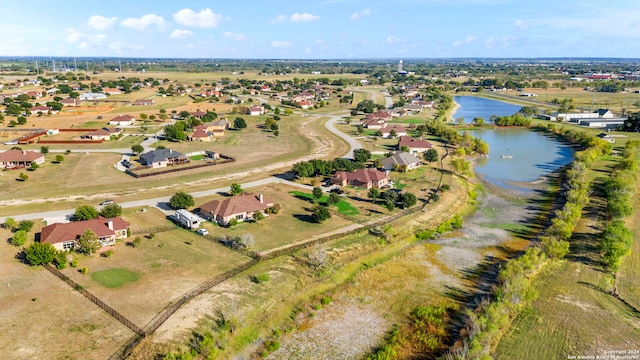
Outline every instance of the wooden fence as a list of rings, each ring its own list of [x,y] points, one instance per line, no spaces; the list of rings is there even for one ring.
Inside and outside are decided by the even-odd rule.
[[[223,158],[223,160],[208,161],[201,164],[182,166],[182,165],[164,169],[162,170],[147,172],[139,173],[129,169],[125,170],[125,173],[136,178],[140,178],[159,175],[176,172],[211,166],[219,165],[234,162],[237,160],[231,157],[221,155]]]
[[[103,310],[134,332],[138,335],[145,335],[143,329],[139,327],[123,315],[111,307],[64,274],[51,265],[48,264],[43,266],[53,274],[62,280]]]

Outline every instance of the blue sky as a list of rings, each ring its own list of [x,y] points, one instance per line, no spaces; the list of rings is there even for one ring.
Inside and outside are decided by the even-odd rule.
[[[484,57],[611,57],[640,58],[640,0],[530,0],[309,0],[305,1],[277,0],[212,1],[194,0],[66,1],[32,0],[28,1],[4,1],[0,13],[0,56],[78,56],[202,58],[311,59]]]

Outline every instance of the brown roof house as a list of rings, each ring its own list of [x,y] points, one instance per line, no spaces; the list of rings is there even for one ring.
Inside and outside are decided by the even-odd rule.
[[[77,241],[87,230],[91,230],[97,235],[102,247],[111,246],[115,245],[116,239],[123,239],[128,237],[128,229],[131,224],[121,218],[108,218],[100,217],[96,219],[67,223],[55,223],[41,229],[40,242],[45,243],[49,243],[59,250],[67,251],[75,247]]]
[[[253,105],[248,108],[248,115],[253,116],[257,116],[262,115],[265,113],[265,109],[264,106],[260,105]]]
[[[400,125],[395,124],[391,124],[384,127],[379,130],[383,138],[390,138],[402,136],[406,136],[407,135],[407,131],[405,127]],[[392,130],[394,134],[392,136]]]
[[[82,136],[83,138],[93,140],[99,140],[108,141],[110,140],[112,136],[116,136],[123,132],[122,131],[121,129],[115,129],[101,128],[86,134]]]
[[[253,213],[260,212],[267,216],[265,210],[274,206],[273,202],[265,199],[262,194],[255,195],[247,193],[222,200],[217,200],[206,203],[200,206],[200,215],[210,220],[214,220],[223,226],[228,226],[233,219],[239,222],[253,219]]]
[[[133,116],[129,115],[124,115],[120,115],[115,117],[109,121],[109,125],[122,126],[130,126],[134,124],[136,119]]]
[[[147,106],[154,105],[154,103],[155,103],[153,99],[139,99],[134,101],[133,106]]]
[[[399,150],[406,146],[409,150],[410,153],[421,153],[428,150],[432,148],[432,144],[425,140],[418,139],[408,136],[401,136],[399,139],[398,146],[397,146]]]
[[[0,166],[7,168],[22,167],[29,167],[32,163],[41,164],[45,162],[45,158],[43,154],[38,152],[13,149],[12,150],[8,150],[0,154]]]
[[[345,186],[349,185],[357,187],[362,187],[368,189],[375,187],[376,188],[381,188],[389,184],[389,178],[387,173],[374,169],[369,168],[367,169],[359,169],[352,172],[338,171],[331,179],[331,183],[341,186]]]

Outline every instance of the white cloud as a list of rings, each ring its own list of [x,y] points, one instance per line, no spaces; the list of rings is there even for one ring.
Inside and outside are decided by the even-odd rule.
[[[520,29],[528,29],[529,26],[528,25],[525,21],[521,19],[517,19],[515,22],[515,26]]]
[[[246,37],[244,34],[240,33],[224,32],[222,35],[223,37],[235,40],[236,41],[242,41],[246,39]]]
[[[110,28],[115,24],[118,19],[117,17],[105,17],[97,15],[94,15],[89,18],[87,24],[91,27],[98,30],[104,30]]]
[[[396,36],[388,36],[386,40],[387,43],[390,44],[395,44],[402,43],[406,42],[406,39],[400,38],[394,37]]]
[[[306,22],[318,20],[320,19],[320,17],[309,13],[301,13],[303,14],[297,13],[295,13],[290,16],[290,21],[293,22]]]
[[[491,49],[500,49],[508,47],[510,47],[516,39],[516,38],[510,35],[509,35],[499,38],[494,37],[490,37],[485,40],[485,47]]]
[[[283,15],[279,15],[271,20],[271,23],[281,23],[286,21],[295,22],[307,22],[319,20],[320,18],[319,16],[308,13],[295,13],[289,16]]]
[[[113,41],[109,46],[110,49],[117,52],[121,52],[123,50],[140,50],[146,48],[142,45],[130,45],[123,43],[119,41]]]
[[[283,15],[278,15],[278,16],[272,19],[271,22],[272,23],[279,23],[283,22],[287,20],[287,16]]]
[[[271,47],[276,48],[291,48],[293,44],[291,42],[285,41],[272,41],[271,43]]]
[[[174,39],[185,38],[190,36],[194,33],[191,31],[187,30],[175,29],[169,36]]]
[[[368,8],[365,8],[365,9],[359,12],[356,12],[354,13],[350,16],[350,20],[354,21],[370,15],[372,14],[372,10]]]
[[[156,15],[152,13],[150,14],[146,14],[139,18],[128,18],[121,21],[122,26],[142,31],[154,26],[158,30],[162,30],[166,23],[165,19],[161,16]]]
[[[454,47],[458,47],[464,44],[468,44],[473,42],[478,39],[477,38],[476,36],[468,36],[463,40],[459,41],[455,41],[453,44]]]
[[[99,43],[105,39],[106,39],[106,36],[102,34],[92,35],[88,34],[84,34],[80,32],[74,28],[69,28],[66,32],[66,41],[72,43],[80,43],[80,45],[85,47],[89,44],[82,44],[85,43]]]
[[[186,8],[179,11],[173,15],[174,20],[178,23],[183,25],[196,27],[209,28],[218,27],[220,23],[223,19],[223,16],[215,13],[209,8],[203,9],[199,12],[196,12],[188,8]]]

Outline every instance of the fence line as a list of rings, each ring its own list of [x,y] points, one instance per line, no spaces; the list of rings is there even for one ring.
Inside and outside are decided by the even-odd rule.
[[[124,172],[136,178],[139,178],[164,174],[169,173],[182,171],[211,166],[219,165],[234,162],[236,161],[236,158],[227,157],[222,160],[218,160],[206,162],[202,164],[183,166],[151,172],[141,173],[137,173],[134,171],[128,169]]]
[[[48,264],[43,266],[50,272],[62,280],[69,285],[75,290],[91,301],[114,318],[123,324],[138,335],[144,335],[144,331],[123,315],[111,307],[64,274],[52,266]]]

